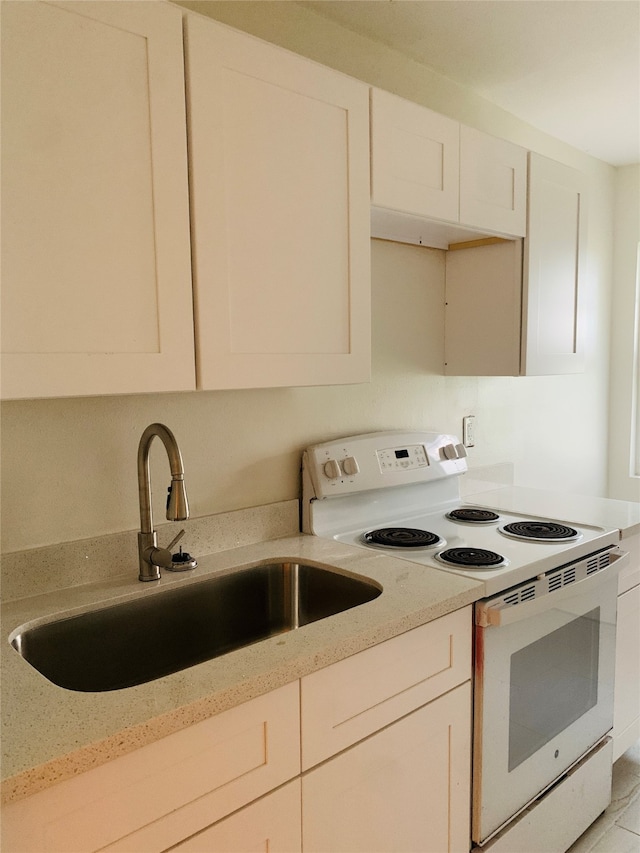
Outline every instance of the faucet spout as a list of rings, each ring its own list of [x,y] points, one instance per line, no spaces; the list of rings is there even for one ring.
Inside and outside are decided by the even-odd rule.
[[[189,516],[189,509],[184,478],[184,471],[181,453],[174,435],[167,427],[159,423],[150,424],[144,431],[139,442],[137,462],[140,515],[140,532],[138,536],[139,564],[140,569],[139,578],[142,581],[156,580],[160,578],[159,566],[166,566],[171,563],[169,549],[158,549],[157,544],[157,534],[153,527],[149,458],[150,446],[156,436],[160,438],[167,453],[171,474],[171,484],[167,501],[166,518],[171,521],[186,520]]]
[[[159,423],[155,423],[148,426],[144,431],[140,440],[137,459],[141,528],[141,533],[152,533],[153,529],[149,459],[150,447],[154,437],[158,436],[162,440],[168,456],[172,478],[166,516],[168,520],[186,520],[189,516],[189,510],[184,481],[184,471],[181,453],[174,435],[167,427]]]

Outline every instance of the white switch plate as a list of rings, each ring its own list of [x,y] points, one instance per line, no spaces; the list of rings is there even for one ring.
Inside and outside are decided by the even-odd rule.
[[[471,447],[475,446],[475,416],[471,415],[463,417],[463,443],[465,447]]]

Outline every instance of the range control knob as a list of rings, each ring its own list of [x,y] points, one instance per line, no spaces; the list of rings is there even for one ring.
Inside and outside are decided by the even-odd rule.
[[[358,474],[360,470],[357,460],[353,456],[349,456],[344,459],[341,464],[343,470],[345,474],[350,476]]]
[[[335,459],[331,459],[324,463],[323,469],[326,477],[333,480],[339,478],[342,474],[342,472],[339,463]]]

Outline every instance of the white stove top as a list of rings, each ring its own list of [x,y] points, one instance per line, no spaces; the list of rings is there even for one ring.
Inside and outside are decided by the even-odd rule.
[[[617,531],[607,531],[601,528],[571,525],[581,538],[567,542],[547,541],[541,542],[510,538],[497,530],[503,525],[511,522],[537,520],[531,516],[518,516],[511,513],[499,513],[499,520],[490,524],[473,524],[457,522],[447,519],[442,512],[387,519],[383,527],[408,527],[433,532],[443,540],[433,546],[402,548],[366,544],[362,540],[362,534],[373,528],[355,529],[333,534],[332,539],[359,547],[371,549],[423,566],[464,576],[485,583],[484,595],[489,596],[536,576],[582,558],[603,548],[614,546],[617,540]],[[481,549],[497,553],[505,559],[507,565],[497,568],[468,568],[446,565],[439,561],[437,555],[442,551],[455,548]],[[457,506],[478,506],[475,504],[457,504]]]
[[[482,507],[460,500],[458,479],[466,470],[466,452],[454,436],[431,433],[403,433],[394,432],[363,435],[317,445],[307,450],[303,458],[303,531],[409,561],[419,567],[463,575],[484,583],[484,595],[488,596],[614,545],[618,542],[618,531],[565,522],[561,519],[550,519],[573,529],[578,537],[567,540],[532,541],[508,536],[499,531],[506,524],[524,521],[549,521],[543,518],[509,512],[500,513],[497,520],[483,524],[455,521],[446,517],[447,512],[460,507]],[[416,547],[391,547],[363,542],[362,535],[372,530],[391,527],[411,528],[436,534],[440,540],[432,545]],[[459,548],[489,551],[504,558],[504,563],[492,568],[460,567],[446,564],[439,559],[440,552]]]

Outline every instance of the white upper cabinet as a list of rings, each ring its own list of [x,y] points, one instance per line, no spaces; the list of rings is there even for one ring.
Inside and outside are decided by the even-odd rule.
[[[2,393],[5,398],[52,397],[196,389],[211,389],[367,382],[370,375],[369,160],[369,87],[303,58],[196,15],[188,15],[188,61],[185,78],[183,11],[164,3],[10,2],[3,4],[2,49],[3,189]]]
[[[370,316],[368,114],[368,87],[318,64],[204,18],[189,15],[186,24],[192,225],[198,372],[198,387],[206,389],[349,383],[368,381],[370,374]]]
[[[586,195],[583,176],[579,172],[503,140],[463,125],[416,104],[375,88],[371,91],[372,236],[449,250],[446,256],[445,346],[444,373],[452,375],[536,375],[577,373],[584,369],[584,323],[582,311],[586,245]]]
[[[195,387],[181,12],[168,4],[75,2],[71,3],[9,2],[2,4],[2,220],[3,224],[2,347],[2,393],[5,398],[82,395],[190,389]]]
[[[372,175],[371,200],[373,205],[415,215],[458,222],[459,213],[459,123],[419,105],[378,89],[372,89],[371,94],[371,121]]]
[[[527,152],[521,147],[468,127],[419,105],[378,89],[371,89],[372,236],[447,249],[452,244],[491,234],[524,236],[526,228]]]
[[[526,235],[527,201],[527,151],[519,146],[469,127],[460,125],[460,223],[509,235],[522,236]]]
[[[529,167],[529,226],[524,248],[523,300],[526,311],[526,322],[523,329],[522,372],[529,375],[578,373],[584,371],[584,321],[582,315],[583,292],[586,260],[587,200],[584,176],[579,172],[553,160],[531,153]]]
[[[2,3],[2,397],[7,399],[190,390],[341,384],[369,381],[371,364],[370,235],[449,250],[474,243],[476,247],[447,255],[446,372],[476,375],[571,373],[583,370],[582,284],[586,227],[586,198],[580,173],[537,155],[520,148],[205,17],[157,2],[33,2]],[[506,237],[511,244],[477,245],[477,239]]]

